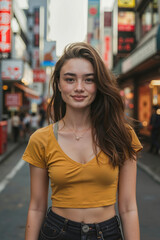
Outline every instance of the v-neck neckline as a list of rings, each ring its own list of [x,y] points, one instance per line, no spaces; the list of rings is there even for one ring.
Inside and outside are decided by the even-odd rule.
[[[65,153],[58,142],[55,136],[54,131],[53,124],[50,125],[51,131],[51,135],[54,139],[54,141],[56,144],[59,150],[67,159],[73,163],[83,167],[88,165],[93,162],[96,158],[97,157],[100,155],[101,151],[101,150],[99,151],[97,155],[95,155],[92,159],[85,163],[80,163],[74,160]]]

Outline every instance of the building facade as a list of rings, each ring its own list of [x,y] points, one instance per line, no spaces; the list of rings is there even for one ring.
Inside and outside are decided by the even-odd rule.
[[[135,10],[136,18],[136,26],[135,31],[136,41],[136,45],[133,51],[117,63],[114,68],[114,71],[118,78],[119,85],[121,89],[121,95],[124,96],[126,105],[126,114],[130,117],[132,117],[139,120],[140,124],[140,133],[146,137],[150,135],[148,128],[153,105],[160,105],[160,0],[140,0],[136,2]]]

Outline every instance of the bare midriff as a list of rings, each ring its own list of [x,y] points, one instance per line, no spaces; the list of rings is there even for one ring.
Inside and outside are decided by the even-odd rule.
[[[87,223],[97,223],[102,222],[111,218],[115,216],[116,215],[115,210],[115,205],[110,205],[108,206],[92,208],[66,208],[52,207],[52,211],[57,214],[63,217],[73,221]]]

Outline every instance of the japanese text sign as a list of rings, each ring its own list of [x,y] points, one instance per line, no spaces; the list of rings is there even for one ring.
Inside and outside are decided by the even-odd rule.
[[[33,69],[33,82],[45,82],[46,80],[46,73],[44,69]]]
[[[11,0],[0,0],[0,52],[5,53],[10,53],[11,51]]]
[[[3,60],[2,63],[1,72],[2,70],[2,80],[21,80],[23,76],[23,72],[24,68],[23,70],[24,65],[22,60],[13,60],[7,59],[9,60]]]
[[[20,107],[22,104],[22,93],[12,93],[14,94],[10,93],[6,93],[5,96],[5,105],[8,107]]]

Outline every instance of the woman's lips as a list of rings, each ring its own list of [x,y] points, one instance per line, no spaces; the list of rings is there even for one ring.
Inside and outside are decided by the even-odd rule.
[[[83,101],[86,97],[87,96],[75,95],[71,97],[73,98],[73,99],[77,101]]]

